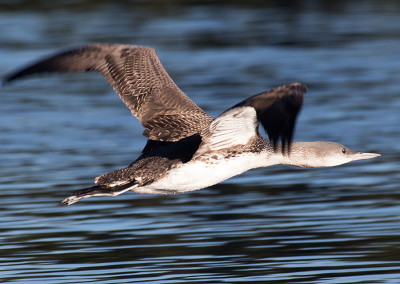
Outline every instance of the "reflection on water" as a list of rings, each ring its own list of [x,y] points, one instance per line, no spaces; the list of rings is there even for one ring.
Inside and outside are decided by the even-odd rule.
[[[17,5],[0,5],[0,74],[55,50],[86,42],[119,42],[154,46],[172,77],[193,100],[214,116],[246,97],[269,88],[295,81],[306,82],[309,87],[304,108],[300,116],[296,136],[297,140],[333,140],[357,150],[382,153],[382,158],[325,169],[299,169],[281,166],[255,170],[208,189],[175,196],[140,195],[129,193],[113,198],[93,198],[69,207],[59,207],[59,202],[73,190],[90,185],[94,176],[129,164],[139,153],[145,142],[140,124],[131,115],[105,81],[96,74],[76,74],[28,80],[1,89],[0,120],[0,188],[2,196],[0,200],[1,223],[0,230],[0,280],[4,283],[267,283],[397,283],[400,276],[400,236],[399,113],[400,101],[398,84],[399,80],[400,7],[396,1],[347,2],[325,5],[299,2],[296,8],[272,6],[230,4],[212,5],[169,5],[152,2],[140,5],[125,1],[118,5],[110,2],[57,4],[39,0]]]

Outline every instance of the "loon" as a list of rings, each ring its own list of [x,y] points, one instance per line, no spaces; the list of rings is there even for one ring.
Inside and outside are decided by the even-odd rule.
[[[116,44],[91,44],[59,52],[5,76],[2,83],[7,83],[35,73],[96,71],[104,76],[122,100],[131,111],[132,115],[138,118],[145,129],[143,135],[148,138],[147,142],[139,157],[128,166],[99,176],[94,181],[94,186],[76,191],[72,195],[61,202],[62,205],[70,205],[84,198],[96,196],[115,196],[128,191],[149,194],[174,194],[201,189],[213,185],[254,168],[283,164],[301,167],[331,167],[357,160],[368,159],[381,156],[375,153],[364,153],[351,150],[340,144],[326,141],[308,142],[291,142],[297,115],[302,106],[304,93],[308,90],[306,85],[301,83],[291,83],[254,95],[233,106],[214,119],[206,113],[182,92],[165,70],[153,48],[140,46]],[[258,132],[260,122],[270,139],[264,139]]]

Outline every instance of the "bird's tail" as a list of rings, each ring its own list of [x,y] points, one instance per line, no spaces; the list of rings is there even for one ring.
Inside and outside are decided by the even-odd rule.
[[[127,184],[120,185],[112,187],[98,186],[97,185],[92,187],[79,190],[73,192],[71,196],[65,199],[61,202],[61,205],[70,205],[75,203],[82,199],[91,197],[96,196],[116,196],[125,192],[138,186],[138,184],[131,183],[127,183]]]

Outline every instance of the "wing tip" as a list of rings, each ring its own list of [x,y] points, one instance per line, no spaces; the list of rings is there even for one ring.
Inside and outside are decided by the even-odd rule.
[[[285,86],[296,88],[297,90],[303,92],[301,93],[306,93],[308,90],[307,85],[304,83],[299,82],[295,82],[287,85]]]
[[[93,71],[93,66],[87,66],[86,68],[80,67],[76,67],[67,64],[63,64],[63,68],[60,67],[59,64],[54,64],[53,61],[72,54],[84,52],[88,50],[95,51],[100,51],[104,48],[135,48],[139,50],[149,50],[154,53],[155,56],[157,56],[154,48],[150,47],[143,46],[137,45],[131,45],[115,43],[89,43],[69,47],[62,49],[51,54],[40,58],[36,61],[31,62],[24,66],[20,67],[16,70],[12,72],[7,73],[0,78],[0,88],[8,85],[12,82],[34,74],[41,73],[66,72],[76,72]]]
[[[279,151],[283,154],[290,154],[292,141],[294,133],[297,116],[303,104],[304,93],[308,91],[307,85],[300,82],[296,82],[285,85],[282,85],[266,92],[266,94],[277,94],[268,105],[268,110],[260,108],[263,111],[260,117],[260,122],[270,138],[270,141],[275,152]]]
[[[11,84],[14,80],[16,80],[20,77],[24,75],[19,73],[22,73],[18,71],[16,72],[15,72],[7,74],[2,78],[1,79],[1,87],[4,87]]]

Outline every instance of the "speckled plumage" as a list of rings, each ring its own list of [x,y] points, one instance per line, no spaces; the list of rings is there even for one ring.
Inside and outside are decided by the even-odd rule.
[[[154,49],[147,47],[113,44],[93,44],[58,53],[11,74],[3,78],[6,83],[35,73],[52,72],[74,72],[95,71],[104,76],[134,115],[138,118],[145,129],[143,134],[149,139],[140,156],[129,166],[97,177],[93,187],[76,191],[72,196],[64,200],[62,204],[69,205],[87,197],[96,196],[114,196],[129,190],[141,193],[158,193],[171,194],[194,190],[209,186],[253,168],[283,163],[304,166],[312,165],[329,166],[347,162],[356,158],[348,157],[339,157],[338,153],[342,146],[336,143],[313,146],[316,150],[310,152],[316,157],[321,157],[318,151],[328,149],[336,154],[335,159],[327,159],[325,163],[308,161],[307,150],[302,148],[300,143],[291,151],[292,138],[297,115],[303,103],[303,94],[308,90],[304,84],[294,83],[276,88],[253,96],[230,108],[215,119],[208,115],[182,92],[166,72],[158,58]],[[260,122],[271,140],[263,139],[257,130]],[[277,151],[278,140],[282,141],[281,150]],[[366,159],[365,155],[356,159]],[[299,160],[291,159],[297,155]],[[374,157],[370,152],[368,158]]]
[[[196,134],[214,119],[207,114],[185,95],[173,81],[163,67],[154,49],[148,47],[112,44],[94,44],[65,51],[40,61],[8,76],[3,81],[8,82],[34,73],[55,72],[74,72],[95,71],[104,76],[130,110],[140,121],[145,128],[144,135],[152,140],[161,141],[178,141],[183,138]]]

